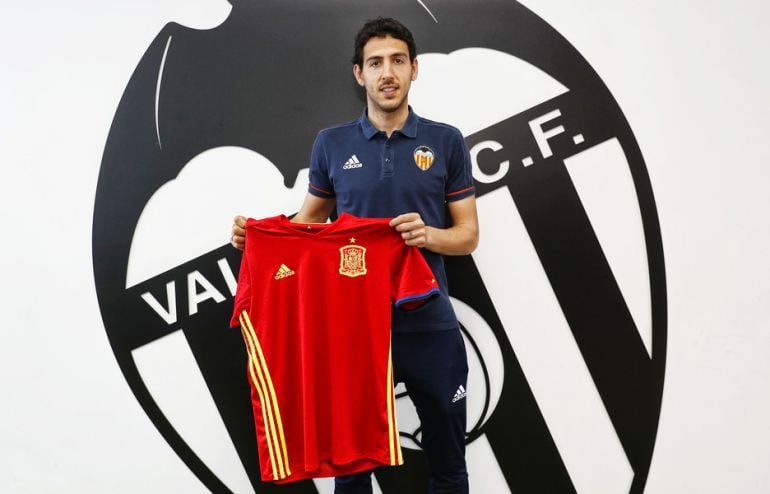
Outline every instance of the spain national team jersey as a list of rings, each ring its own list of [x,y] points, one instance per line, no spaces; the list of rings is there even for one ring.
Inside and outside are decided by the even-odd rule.
[[[406,246],[398,233],[388,225],[389,219],[364,219],[343,213],[334,223],[306,225],[290,222],[284,215],[246,222],[246,244],[239,275],[232,326],[241,326],[249,357],[248,376],[251,387],[262,480],[284,483],[312,477],[341,476],[381,466],[402,464],[396,417],[390,350],[391,305],[412,309],[439,292],[437,282],[417,248]]]

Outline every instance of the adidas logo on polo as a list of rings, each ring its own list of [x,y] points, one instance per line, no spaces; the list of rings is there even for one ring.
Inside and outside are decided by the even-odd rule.
[[[466,397],[466,391],[463,385],[460,385],[454,395],[453,400],[452,398],[452,403],[454,403]]]
[[[346,162],[341,169],[346,170],[351,169],[360,168],[364,165],[360,162],[355,154],[354,153]]]
[[[295,271],[294,271],[289,268],[284,264],[281,264],[280,268],[279,268],[274,277],[275,280],[277,280],[285,278],[290,276],[295,275]]]

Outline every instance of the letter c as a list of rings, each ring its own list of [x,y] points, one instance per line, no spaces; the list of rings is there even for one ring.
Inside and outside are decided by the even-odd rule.
[[[500,163],[498,171],[493,174],[487,174],[481,171],[477,159],[480,152],[485,149],[489,149],[496,152],[500,150],[504,147],[496,141],[488,140],[477,143],[470,150],[470,155],[472,163],[472,171],[473,175],[479,182],[486,183],[493,183],[499,180],[505,176],[509,170],[510,164],[509,160],[506,160]]]

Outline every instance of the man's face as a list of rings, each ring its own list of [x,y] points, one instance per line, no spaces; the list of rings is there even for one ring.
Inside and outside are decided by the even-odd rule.
[[[366,89],[367,97],[367,102],[370,109],[377,109],[384,112],[395,112],[408,104],[407,98],[411,82],[417,79],[417,61],[415,57],[410,63],[408,47],[405,42],[391,37],[372,37],[363,47],[363,66],[354,65],[354,74],[359,84]]]

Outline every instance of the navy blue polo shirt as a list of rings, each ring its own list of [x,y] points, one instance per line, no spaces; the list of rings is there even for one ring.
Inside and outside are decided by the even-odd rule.
[[[452,226],[446,203],[474,195],[470,157],[463,137],[457,128],[418,117],[410,107],[408,117],[402,129],[393,132],[390,137],[374,127],[368,119],[366,109],[358,120],[322,130],[317,136],[311,155],[309,192],[319,197],[336,199],[337,214],[344,212],[361,217],[393,217],[410,212],[418,212],[427,226],[443,228]],[[441,292],[438,298],[413,311],[393,310],[392,331],[431,331],[457,328],[457,321],[449,299],[443,257],[426,249],[420,249],[437,279]]]

